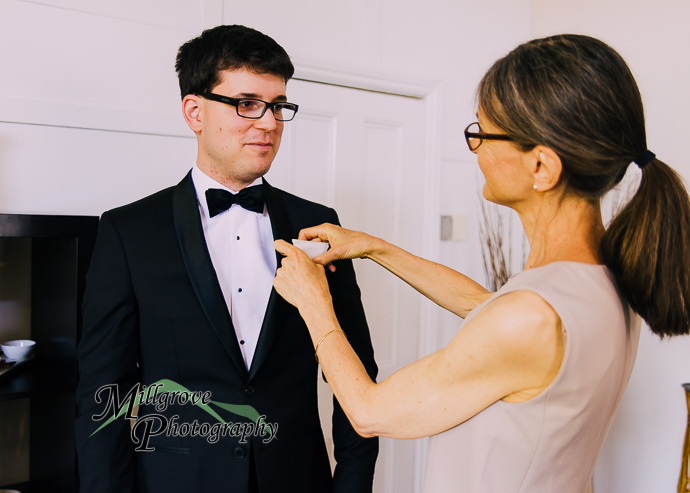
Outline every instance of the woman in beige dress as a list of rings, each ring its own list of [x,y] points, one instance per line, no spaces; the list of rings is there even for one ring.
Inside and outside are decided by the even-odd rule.
[[[431,436],[424,492],[514,493],[587,492],[596,460],[630,375],[636,354],[641,318],[661,337],[688,333],[690,322],[690,201],[679,176],[647,149],[641,94],[623,58],[603,42],[586,36],[562,35],[527,42],[496,62],[482,80],[478,92],[478,122],[468,126],[464,135],[485,177],[484,198],[517,211],[531,247],[524,271],[514,276],[495,294],[456,271],[410,254],[378,238],[328,225],[303,230],[299,238],[329,241],[332,248],[313,262],[301,251],[285,242],[276,241],[276,249],[285,255],[274,284],[280,294],[298,308],[309,329],[324,374],[356,430],[364,436],[411,438]],[[378,263],[441,306],[466,319],[461,329],[446,347],[403,368],[381,382],[372,382],[343,334],[330,302],[327,273],[343,258],[368,258]],[[603,224],[599,200],[620,181],[631,163],[642,169],[639,190],[606,230]]]

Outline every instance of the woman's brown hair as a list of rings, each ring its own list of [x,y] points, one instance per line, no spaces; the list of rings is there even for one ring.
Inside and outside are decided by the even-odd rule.
[[[615,275],[621,290],[634,310],[643,317],[653,332],[661,337],[690,333],[690,199],[679,175],[647,150],[643,105],[636,82],[623,58],[608,45],[594,38],[580,35],[557,35],[524,43],[495,63],[481,81],[478,92],[479,104],[485,116],[515,140],[516,145],[524,151],[541,144],[552,148],[561,158],[563,169],[561,178],[567,191],[597,202],[621,180],[632,161],[639,161],[642,173],[640,186],[630,201],[614,219],[603,236],[600,247],[603,260]]]

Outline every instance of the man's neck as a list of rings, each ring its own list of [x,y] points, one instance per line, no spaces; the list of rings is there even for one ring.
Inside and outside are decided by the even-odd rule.
[[[218,183],[231,190],[237,192],[255,183],[261,183],[261,177],[256,178],[246,181],[231,177],[219,172],[217,168],[197,162],[197,166],[201,172]]]

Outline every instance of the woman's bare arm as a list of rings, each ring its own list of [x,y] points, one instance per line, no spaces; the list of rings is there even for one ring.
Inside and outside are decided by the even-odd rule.
[[[440,306],[463,318],[475,307],[487,299],[492,293],[468,277],[454,270],[432,261],[421,258],[383,240],[364,233],[349,230],[330,224],[324,224],[300,231],[300,239],[309,240],[317,238],[322,241],[328,241],[332,247],[326,253],[314,259],[317,264],[328,265],[337,259],[350,258],[369,258],[390,271],[425,296]]]
[[[563,342],[559,317],[543,299],[534,293],[525,291],[510,293],[494,300],[481,310],[453,339],[448,346],[399,370],[378,384],[371,381],[356,355],[343,335],[333,312],[323,268],[313,263],[301,252],[286,243],[276,242],[277,250],[287,254],[274,282],[276,289],[290,303],[297,306],[308,327],[326,378],[357,432],[364,436],[376,435],[399,438],[414,438],[436,434],[463,422],[500,399],[513,402],[529,399],[540,393],[557,375],[563,356]]]

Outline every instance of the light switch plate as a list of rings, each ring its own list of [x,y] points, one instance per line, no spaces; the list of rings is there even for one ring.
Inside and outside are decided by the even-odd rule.
[[[461,213],[450,215],[441,215],[441,241],[466,241],[466,215]]]

